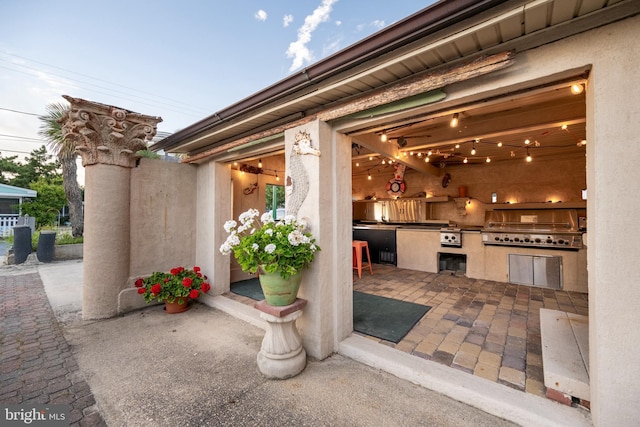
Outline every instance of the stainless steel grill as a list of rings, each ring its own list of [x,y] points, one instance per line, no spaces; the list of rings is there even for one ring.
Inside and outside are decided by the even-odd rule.
[[[578,228],[576,211],[571,209],[559,209],[555,210],[527,211],[487,211],[485,226],[482,231],[482,240],[485,245],[498,245],[551,248],[577,250],[583,247],[582,234]]]

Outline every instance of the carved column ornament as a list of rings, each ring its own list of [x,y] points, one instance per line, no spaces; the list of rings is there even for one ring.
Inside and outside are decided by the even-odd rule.
[[[63,136],[76,144],[76,151],[82,158],[83,167],[97,163],[121,166],[130,168],[135,167],[137,157],[136,152],[146,149],[146,143],[151,140],[156,133],[156,126],[163,118],[144,115],[116,107],[62,95],[71,105],[70,109],[60,120],[62,127]]]

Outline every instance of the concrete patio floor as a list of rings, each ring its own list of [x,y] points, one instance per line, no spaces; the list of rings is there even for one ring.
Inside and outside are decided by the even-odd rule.
[[[542,351],[539,310],[546,308],[584,315],[588,315],[588,294],[483,280],[471,279],[461,276],[422,272],[397,268],[391,265],[373,264],[373,276],[364,270],[361,278],[355,276],[353,290],[430,306],[429,311],[398,344],[371,337],[366,337],[372,340],[420,358],[433,361],[460,371],[492,381],[536,396],[545,397],[542,362]],[[255,301],[249,298],[227,292],[226,297],[252,306]]]

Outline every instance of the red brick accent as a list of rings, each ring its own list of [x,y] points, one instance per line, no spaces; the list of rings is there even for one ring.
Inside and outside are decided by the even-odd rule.
[[[272,306],[266,303],[266,300],[259,301],[254,304],[254,308],[266,313],[272,315],[276,317],[284,317],[296,311],[301,310],[306,306],[308,300],[297,298],[294,303],[286,306]]]
[[[546,392],[546,396],[550,399],[554,400],[560,403],[564,404],[568,406],[572,406],[572,397],[569,395],[554,389],[548,388],[547,388]]]

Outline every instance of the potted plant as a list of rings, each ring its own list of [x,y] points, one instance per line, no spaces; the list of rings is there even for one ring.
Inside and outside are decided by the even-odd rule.
[[[250,209],[239,216],[240,226],[235,220],[230,220],[225,223],[224,228],[229,235],[220,248],[221,252],[226,255],[233,253],[243,271],[259,275],[260,283],[267,303],[276,306],[283,306],[291,304],[295,301],[300,284],[303,270],[308,267],[314,259],[316,252],[320,250],[312,236],[307,229],[306,221],[297,219],[291,215],[286,215],[281,221],[275,221],[270,213],[264,213],[258,221],[259,212],[255,209]]]
[[[171,268],[170,272],[154,272],[152,275],[145,278],[140,278],[135,281],[135,285],[138,289],[138,293],[142,295],[147,303],[156,300],[161,302],[165,301],[165,311],[168,313],[176,313],[185,311],[189,308],[188,303],[189,299],[196,299],[201,293],[205,293],[209,291],[211,287],[207,281],[207,277],[202,274],[200,267],[194,265],[193,269],[186,269],[182,267]]]

